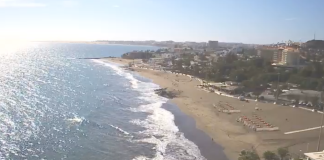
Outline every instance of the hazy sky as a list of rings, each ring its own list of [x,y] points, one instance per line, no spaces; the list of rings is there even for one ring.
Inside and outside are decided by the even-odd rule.
[[[315,31],[318,39],[324,39],[324,0],[65,0],[0,0],[0,39],[50,40],[154,40],[197,41],[217,40],[228,42],[261,43],[274,43],[285,40],[305,41],[313,38]]]

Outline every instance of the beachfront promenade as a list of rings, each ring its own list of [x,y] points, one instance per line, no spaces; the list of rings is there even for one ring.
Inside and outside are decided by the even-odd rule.
[[[230,159],[237,159],[239,152],[243,149],[256,149],[259,155],[268,150],[273,151],[280,147],[289,147],[290,152],[294,155],[297,156],[305,152],[309,152],[316,151],[320,123],[321,117],[321,113],[316,113],[298,108],[294,108],[289,106],[281,106],[270,103],[265,103],[252,101],[246,102],[230,96],[226,96],[196,87],[201,84],[201,80],[185,75],[140,68],[133,68],[136,72],[143,76],[151,79],[160,86],[182,91],[179,96],[170,101],[174,103],[184,112],[192,117],[196,120],[197,127],[205,132],[218,143],[224,147],[224,151]],[[256,115],[265,122],[270,125],[279,129],[274,131],[260,131],[258,132],[237,121],[244,116],[250,119],[255,118]],[[231,114],[219,112],[219,108],[214,106],[221,103],[228,104],[233,108],[241,112]],[[116,59],[112,62],[127,64]],[[321,141],[322,145],[321,150],[324,150],[324,140]],[[267,125],[263,123],[262,125]]]

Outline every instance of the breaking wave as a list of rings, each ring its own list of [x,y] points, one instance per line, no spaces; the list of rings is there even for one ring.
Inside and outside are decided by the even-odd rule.
[[[115,71],[115,73],[128,79],[133,89],[140,93],[138,99],[142,101],[144,104],[137,107],[130,108],[130,111],[135,112],[143,112],[148,114],[147,118],[143,120],[137,119],[133,120],[130,122],[146,129],[137,133],[144,135],[145,138],[133,140],[136,142],[149,143],[155,145],[154,149],[156,152],[154,158],[150,158],[142,155],[135,157],[134,160],[150,160],[148,159],[158,160],[169,159],[167,160],[192,159],[199,159],[204,160],[205,158],[201,155],[198,147],[192,142],[184,137],[183,133],[179,132],[178,128],[174,122],[174,114],[161,107],[169,100],[155,94],[154,90],[160,88],[159,86],[151,82],[144,82],[139,80],[135,78],[133,74],[128,71],[124,70],[117,65],[110,63],[106,63],[102,61],[98,60],[94,60],[95,62],[109,67]],[[124,130],[119,130],[125,134]],[[119,129],[117,126],[116,128],[118,131]]]

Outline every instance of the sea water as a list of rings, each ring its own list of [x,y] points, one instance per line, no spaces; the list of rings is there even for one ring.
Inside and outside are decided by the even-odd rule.
[[[164,159],[168,160],[189,159],[204,159],[196,145],[187,139],[174,123],[174,115],[162,107],[168,100],[153,93],[159,86],[149,80],[129,71],[124,70],[117,64],[103,62],[99,60],[79,59],[80,58],[92,58],[112,56],[119,56],[126,52],[134,50],[155,50],[157,47],[141,46],[107,45],[89,44],[33,43],[18,49],[0,51],[0,159],[65,159],[88,160],[92,159],[125,160]]]

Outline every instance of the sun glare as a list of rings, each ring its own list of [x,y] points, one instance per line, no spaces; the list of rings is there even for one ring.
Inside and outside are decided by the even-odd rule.
[[[26,48],[26,47],[30,46],[31,42],[25,41],[19,41],[15,40],[15,41],[13,40],[9,41],[11,40],[0,40],[0,54],[9,53],[11,53],[18,50],[22,48]]]

